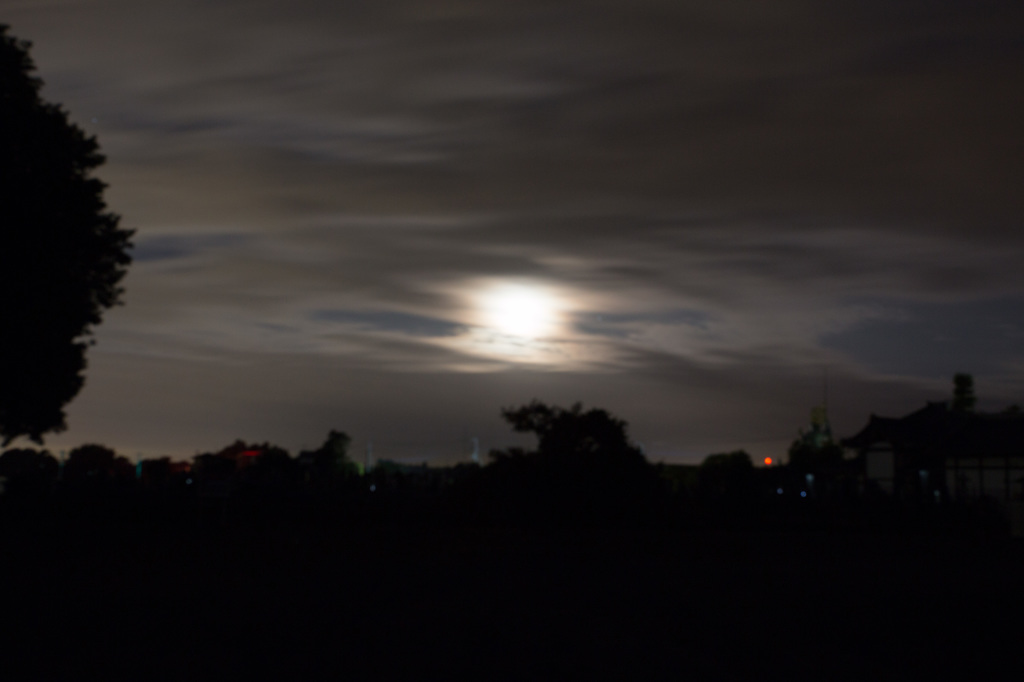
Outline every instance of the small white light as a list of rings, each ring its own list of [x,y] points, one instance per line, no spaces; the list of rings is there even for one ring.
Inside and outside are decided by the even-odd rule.
[[[371,492],[375,492],[376,490],[376,486],[375,484],[371,484],[370,489]]]
[[[193,483],[193,479],[191,478],[186,479],[186,485],[190,485]]]

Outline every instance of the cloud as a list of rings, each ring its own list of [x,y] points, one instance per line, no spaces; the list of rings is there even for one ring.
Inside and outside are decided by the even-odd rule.
[[[392,332],[417,337],[440,337],[455,336],[467,330],[465,326],[445,320],[412,314],[390,311],[317,310],[312,313],[311,318],[317,321],[323,321],[375,331]]]
[[[168,234],[151,236],[145,235],[135,241],[132,251],[133,262],[161,261],[183,258],[207,253],[212,250],[236,247],[247,241],[247,236],[238,233],[208,234]]]
[[[287,406],[334,399],[317,363],[364,377],[364,399],[383,410],[398,399],[380,397],[390,388],[428,403],[438,390],[465,390],[479,400],[498,400],[504,389],[528,401],[529,391],[643,410],[651,441],[712,442],[701,422],[784,441],[772,420],[801,419],[809,398],[790,386],[829,365],[858,397],[900,410],[947,379],[946,359],[1000,376],[1000,395],[1017,390],[1022,354],[998,319],[1019,313],[1024,205],[1024,99],[1024,46],[1014,30],[1024,19],[1020,3],[871,0],[843,6],[803,0],[772,2],[405,2],[202,2],[105,0],[11,4],[12,33],[32,40],[47,97],[66,105],[73,119],[98,136],[109,161],[100,171],[110,205],[137,234],[125,306],[110,312],[97,332],[98,352],[121,358],[140,378],[173,375],[173,366],[225,365],[219,381],[275,393],[256,411],[309,424]],[[500,355],[516,345],[479,326],[472,298],[482,283],[507,279],[543,284],[567,301],[567,325],[544,346],[545,364]],[[94,391],[129,390],[131,375],[104,360],[89,369]],[[671,404],[694,409],[686,434],[673,436]],[[413,387],[405,374],[452,373]],[[201,370],[177,395],[202,394]],[[274,375],[262,385],[245,363]],[[282,367],[286,357],[303,369],[293,378]],[[934,337],[951,339],[940,353]]]
[[[876,301],[871,304],[859,303],[872,309],[872,315],[842,332],[827,335],[822,338],[822,346],[840,351],[871,370],[888,374],[927,377],[947,375],[960,371],[989,375],[1011,374],[1019,362],[1024,344],[1024,325],[1019,322],[1024,314],[1024,298],[1003,299],[963,300],[947,303],[927,303],[908,301]]]
[[[187,13],[159,1],[147,13],[127,12],[117,20],[79,5],[69,23],[86,29],[60,42],[37,41],[57,84],[77,79],[76,104],[89,113],[101,107],[100,130],[114,158],[139,154],[141,140],[117,141],[144,120],[149,153],[202,142],[229,157],[246,153],[246,183],[277,182],[281,163],[296,182],[333,182],[344,199],[359,201],[361,210],[385,202],[407,202],[417,210],[540,206],[618,197],[625,202],[664,202],[716,210],[789,211],[798,206],[807,214],[916,219],[931,229],[973,221],[978,229],[1003,236],[1022,206],[1012,178],[1021,176],[1019,105],[1004,96],[1020,79],[1021,47],[1008,28],[1020,13],[1007,3],[986,5],[986,15],[960,2],[939,13],[920,4],[892,9],[880,3],[827,10],[808,2],[783,3],[769,11],[722,9],[711,3],[640,3],[594,12],[577,3],[509,8],[485,2],[466,12],[425,12],[394,1],[360,13],[315,2],[261,4],[243,12],[235,2],[206,3]],[[105,47],[87,44],[89,34],[108,36]],[[268,151],[263,160],[250,158],[259,147]]]

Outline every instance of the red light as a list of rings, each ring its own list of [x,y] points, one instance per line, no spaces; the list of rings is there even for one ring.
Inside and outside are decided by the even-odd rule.
[[[764,460],[764,465],[767,466],[771,466],[773,462],[772,458],[770,457],[765,457]]]

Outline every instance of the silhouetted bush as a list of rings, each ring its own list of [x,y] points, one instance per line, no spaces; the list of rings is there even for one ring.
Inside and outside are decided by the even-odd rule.
[[[707,456],[698,469],[697,474],[698,493],[704,500],[727,500],[733,502],[743,501],[754,495],[754,469],[750,455],[741,449],[730,453],[714,454]]]
[[[48,452],[31,449],[10,449],[0,455],[0,476],[5,479],[3,497],[7,500],[41,499],[49,495],[56,480],[59,462]]]
[[[331,429],[323,444],[316,451],[304,451],[299,454],[298,461],[306,480],[319,494],[337,492],[356,483],[360,476],[358,466],[348,457],[348,449],[352,439],[345,433]]]
[[[96,444],[86,444],[72,450],[64,467],[64,480],[70,484],[83,485],[117,480],[126,481],[134,478],[134,467],[126,458],[118,456],[115,451],[105,446]]]
[[[578,403],[568,410],[535,401],[528,406],[503,411],[503,417],[518,431],[536,433],[539,445],[534,452],[515,448],[491,453],[493,462],[458,484],[450,499],[466,517],[489,523],[539,525],[610,525],[650,523],[661,519],[667,507],[667,493],[664,483],[639,450],[628,441],[626,423],[597,408],[584,412]]]

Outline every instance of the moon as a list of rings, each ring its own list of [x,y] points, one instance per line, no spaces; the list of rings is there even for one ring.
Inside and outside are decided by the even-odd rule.
[[[557,299],[541,287],[522,284],[504,284],[495,286],[482,294],[480,303],[485,325],[503,335],[525,340],[536,340],[553,334],[559,326],[559,305]]]

